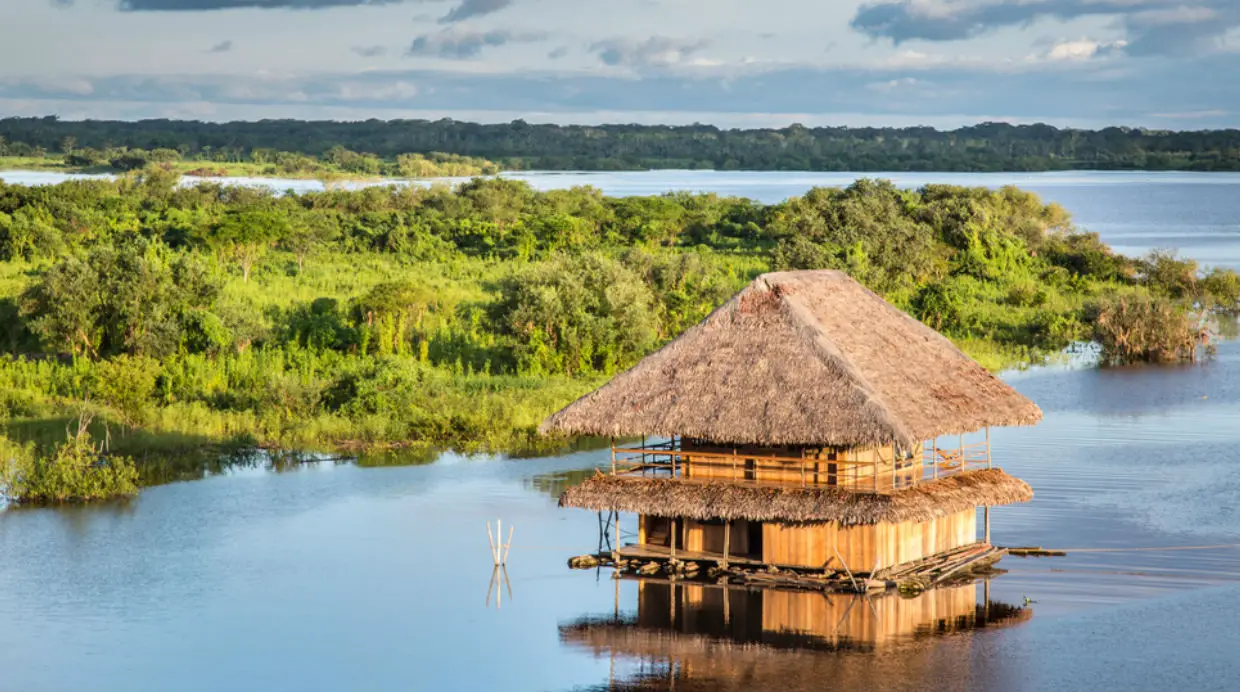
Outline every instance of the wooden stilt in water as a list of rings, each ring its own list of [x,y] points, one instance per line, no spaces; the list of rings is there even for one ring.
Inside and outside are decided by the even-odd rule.
[[[619,512],[618,510],[613,514],[615,515],[614,524],[615,534],[614,532],[613,550],[612,554],[613,558],[613,563],[618,563],[620,558],[619,552],[620,544],[620,527]]]
[[[674,517],[670,519],[670,558],[673,564],[676,560],[678,525],[678,519]]]
[[[611,458],[611,472],[614,476],[616,473],[616,459],[615,442],[615,438],[611,436],[610,440]]]
[[[728,568],[728,564],[730,545],[731,521],[727,520],[724,525],[723,552],[722,568],[726,570]]]
[[[987,546],[991,545],[990,524],[990,506],[984,506],[984,540]]]

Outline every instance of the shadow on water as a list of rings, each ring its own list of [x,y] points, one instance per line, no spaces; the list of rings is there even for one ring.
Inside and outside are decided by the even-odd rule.
[[[846,677],[852,689],[881,689],[927,682],[924,669],[936,664],[921,651],[939,636],[1020,624],[1033,617],[1033,609],[990,600],[988,580],[934,589],[911,598],[890,594],[867,596],[638,580],[636,608],[621,609],[618,587],[613,614],[580,618],[558,627],[562,644],[609,661],[609,682],[594,689],[665,690],[705,689],[786,690],[820,688],[828,679],[837,689]],[[896,658],[919,670],[874,664]]]

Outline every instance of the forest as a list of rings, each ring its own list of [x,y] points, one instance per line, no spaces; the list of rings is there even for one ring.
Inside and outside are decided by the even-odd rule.
[[[136,459],[141,484],[177,478],[160,453],[207,449],[368,450],[421,445],[472,451],[536,452],[565,441],[539,439],[534,430],[541,419],[696,323],[756,275],[775,269],[840,268],[948,337],[993,370],[1037,362],[1074,343],[1095,340],[1107,361],[1176,361],[1197,358],[1203,312],[1238,307],[1240,277],[1159,251],[1141,259],[1121,256],[1072,223],[1067,211],[1016,188],[994,190],[934,185],[911,191],[865,178],[844,189],[819,188],[776,205],[704,193],[615,198],[588,187],[539,192],[518,181],[481,177],[456,186],[386,186],[296,194],[208,183],[184,186],[175,174],[154,167],[111,180],[82,180],[35,187],[0,184],[0,430],[30,478],[48,486],[34,497],[67,497],[37,471],[58,455],[87,470],[99,459],[90,450]],[[105,488],[134,488],[135,479],[120,472]]]
[[[1240,130],[1168,131],[1113,127],[1097,130],[1062,129],[1046,125],[981,124],[947,131],[926,127],[892,128],[805,127],[797,124],[779,129],[722,129],[707,125],[675,126],[617,125],[583,126],[524,123],[481,124],[449,120],[369,120],[361,122],[277,120],[219,123],[165,120],[121,121],[64,121],[50,117],[0,119],[0,156],[31,158],[50,155],[69,156],[76,149],[103,151],[116,148],[177,153],[181,158],[234,164],[274,160],[280,153],[324,160],[332,150],[347,150],[393,166],[400,155],[434,153],[487,159],[510,169],[567,170],[710,169],[719,170],[890,171],[941,171],[1162,170],[1240,171]]]

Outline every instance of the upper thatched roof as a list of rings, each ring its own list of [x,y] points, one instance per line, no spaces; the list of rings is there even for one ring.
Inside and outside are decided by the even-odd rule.
[[[790,522],[794,523],[834,521],[846,525],[927,521],[980,506],[996,506],[1028,501],[1033,498],[1033,490],[1025,482],[995,468],[966,472],[909,488],[881,494],[851,491],[834,486],[760,486],[740,484],[729,480],[701,481],[634,476],[598,475],[568,489],[560,498],[560,505],[602,511],[610,510],[658,516],[673,516],[701,520],[715,519]]]
[[[987,426],[1030,425],[1041,420],[1041,409],[965,355],[941,335],[896,308],[842,272],[824,270],[764,274],[698,324],[626,372],[547,419],[540,431],[599,436],[675,435],[737,444],[851,446],[899,443],[908,446],[942,435],[972,432]]]

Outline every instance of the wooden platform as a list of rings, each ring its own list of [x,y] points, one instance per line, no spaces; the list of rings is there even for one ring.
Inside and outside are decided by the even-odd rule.
[[[977,570],[987,570],[1006,554],[1006,550],[978,542],[918,561],[904,564],[872,574],[861,572],[811,570],[801,566],[772,564],[746,557],[729,557],[727,571],[716,567],[724,560],[721,553],[677,550],[674,562],[667,547],[646,545],[627,545],[618,550],[620,576],[655,577],[657,573],[635,573],[641,563],[653,563],[673,581],[685,580],[685,565],[693,571],[687,578],[694,579],[698,577],[735,579],[734,583],[747,585],[832,591],[864,591],[913,588],[919,590],[964,577]],[[611,564],[611,554],[605,553],[595,556],[594,564]],[[712,566],[705,575],[700,570]]]

